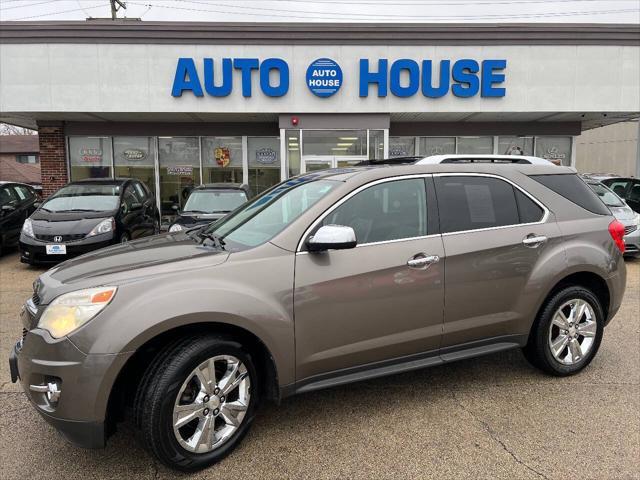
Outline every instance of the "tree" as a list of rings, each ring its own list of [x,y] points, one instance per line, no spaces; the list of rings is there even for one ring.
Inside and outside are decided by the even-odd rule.
[[[18,126],[4,123],[0,123],[0,135],[37,135],[37,131],[23,127]]]

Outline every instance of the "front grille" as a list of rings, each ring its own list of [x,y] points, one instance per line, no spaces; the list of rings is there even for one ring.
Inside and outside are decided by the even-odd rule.
[[[36,239],[44,241],[53,242],[68,242],[80,240],[86,237],[86,234],[79,234],[57,235],[52,235],[36,234]],[[62,238],[55,238],[60,237]]]
[[[22,338],[23,342],[26,337],[28,333],[28,330],[24,328],[22,330]]]
[[[637,230],[638,227],[635,225],[629,225],[631,226],[626,226],[624,230],[625,234],[626,235],[627,235]]]

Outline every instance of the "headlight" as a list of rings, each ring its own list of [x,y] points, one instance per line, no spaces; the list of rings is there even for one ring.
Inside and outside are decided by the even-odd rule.
[[[181,225],[179,224],[174,224],[169,228],[169,232],[176,232],[181,231],[183,230]]]
[[[57,297],[46,309],[42,315],[38,323],[38,327],[46,330],[55,338],[60,338],[69,334],[81,326],[94,317],[108,305],[114,296],[118,287],[101,287],[75,291]]]
[[[640,226],[640,213],[639,213],[635,215],[634,219],[634,223],[639,226]]]
[[[35,237],[33,229],[32,221],[28,218],[24,221],[22,228],[22,233],[23,233],[27,236],[34,238]]]
[[[91,230],[86,236],[87,237],[93,236],[95,235],[107,233],[113,231],[115,228],[115,221],[113,216],[102,221]]]

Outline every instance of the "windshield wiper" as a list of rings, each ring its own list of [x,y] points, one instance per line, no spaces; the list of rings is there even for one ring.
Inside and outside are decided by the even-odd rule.
[[[181,213],[198,213],[207,214],[211,212],[199,210],[185,210]]]
[[[202,239],[202,244],[204,245],[205,240],[210,240],[216,248],[218,248],[221,250],[225,250],[225,241],[219,236],[213,233],[201,231],[196,234]]]
[[[98,212],[101,210],[89,209],[70,209],[66,210],[60,210],[56,211],[59,213],[66,212]]]

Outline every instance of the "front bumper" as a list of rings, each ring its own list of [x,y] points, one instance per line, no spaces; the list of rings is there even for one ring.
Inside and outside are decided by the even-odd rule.
[[[103,448],[106,442],[105,425],[109,396],[118,373],[132,354],[86,354],[80,351],[68,338],[54,339],[47,331],[37,328],[30,329],[34,321],[27,309],[22,309],[23,337],[16,343],[9,356],[9,363],[12,382],[20,380],[23,390],[35,409],[69,441],[75,445],[86,448]],[[54,385],[59,392],[54,401],[47,391],[49,385]]]
[[[76,241],[70,242],[65,242],[67,255],[50,255],[46,253],[46,245],[53,243],[43,241],[21,234],[19,242],[20,258],[21,263],[34,264],[58,263],[77,256],[94,251],[107,246],[112,245],[114,241],[112,233],[108,233]]]

